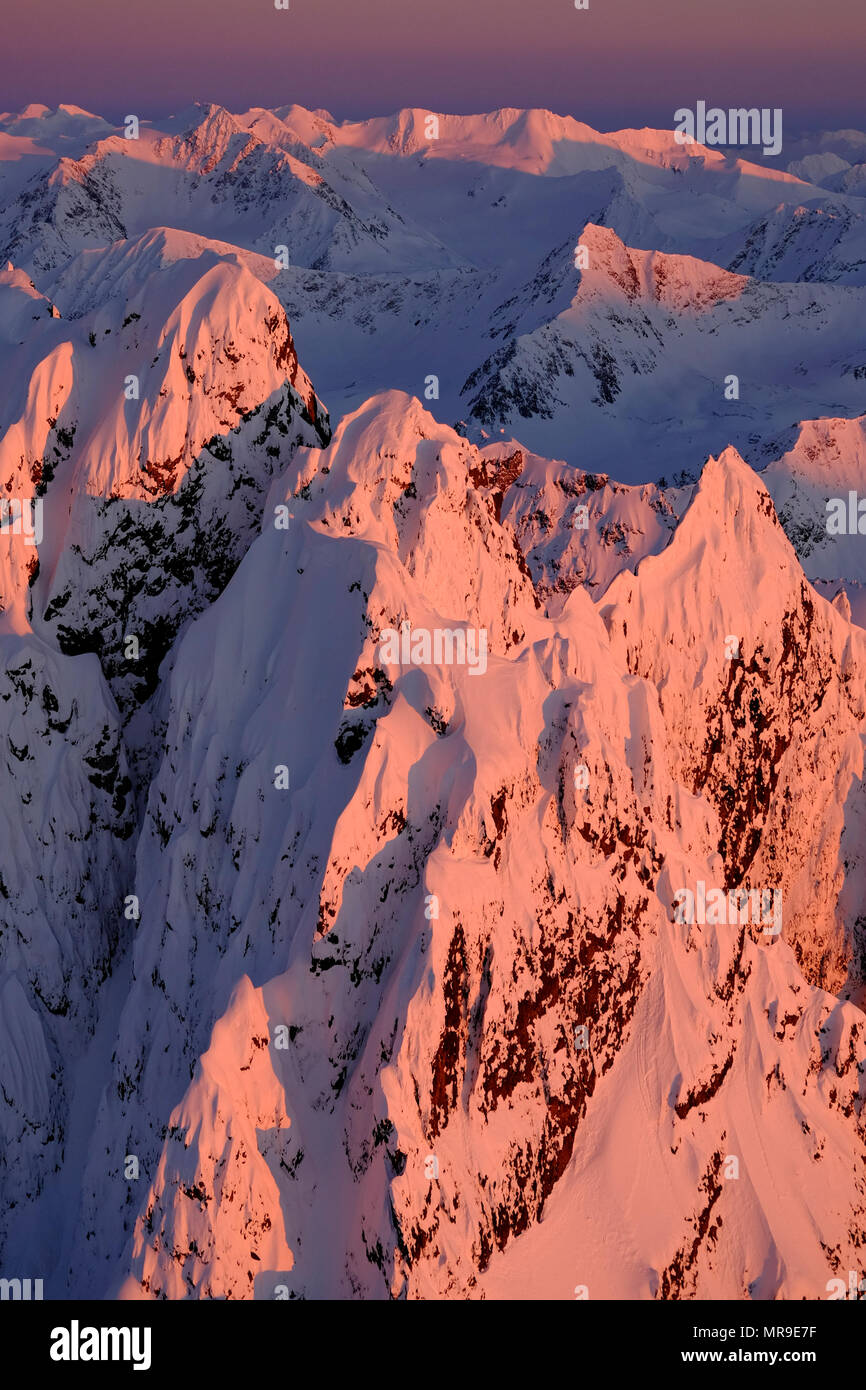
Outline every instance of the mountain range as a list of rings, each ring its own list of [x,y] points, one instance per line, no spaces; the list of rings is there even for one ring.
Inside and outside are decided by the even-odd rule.
[[[830,131],[798,143],[784,173],[650,129],[605,133],[542,110],[451,116],[416,110],[354,123],[295,106],[237,114],[206,104],[153,124],[36,105],[0,117],[0,496],[29,507],[33,526],[0,525],[0,744],[4,774],[0,868],[0,1273],[43,1277],[50,1298],[418,1298],[815,1299],[861,1264],[866,1231],[866,799],[866,572],[859,530],[827,528],[828,503],[857,493],[866,459],[866,134]],[[388,649],[386,633],[446,635],[448,660]],[[684,921],[676,905],[707,890],[725,910]],[[754,908],[769,893],[778,921]]]

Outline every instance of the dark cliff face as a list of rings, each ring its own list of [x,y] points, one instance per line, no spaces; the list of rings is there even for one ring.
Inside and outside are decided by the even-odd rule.
[[[300,445],[322,445],[330,438],[328,417],[298,361],[287,318],[276,302],[262,302],[245,327],[247,338],[229,320],[219,340],[206,341],[193,317],[186,335],[175,326],[186,312],[189,296],[201,295],[217,322],[231,312],[231,271],[211,289],[207,257],[198,280],[194,264],[183,280],[175,269],[152,276],[145,314],[127,314],[122,326],[134,334],[119,361],[106,336],[99,344],[100,362],[73,357],[75,388],[65,409],[64,450],[42,473],[41,490],[55,527],[64,527],[62,550],[43,580],[31,580],[33,618],[66,655],[95,652],[125,719],[155,691],[159,667],[183,623],[210,604],[222,591],[262,525],[266,492]],[[116,458],[113,474],[63,497],[70,478],[93,472],[99,423],[88,416],[86,402],[102,372],[115,374],[120,392],[127,364],[136,364],[135,391],[109,445],[129,435],[129,448],[141,447],[140,458]],[[173,330],[164,338],[162,313]],[[246,282],[235,272],[239,295]],[[138,364],[152,360],[149,374]]]
[[[850,975],[854,989],[863,951],[862,928],[849,908],[837,915],[837,901],[846,871],[859,874],[859,860],[841,852],[846,823],[859,822],[864,650],[859,633],[806,583],[765,491],[746,473],[728,524],[717,510],[724,504],[712,481],[702,483],[667,551],[644,562],[633,580],[612,586],[605,615],[614,642],[631,670],[654,683],[670,737],[676,772],[688,790],[705,797],[716,814],[722,885],[726,888],[778,887],[785,901],[784,938],[791,943],[806,976],[817,986],[839,991]],[[693,580],[676,571],[678,556],[684,564],[690,543],[708,551],[701,565],[713,614],[710,626],[686,588],[703,582],[697,568]],[[647,618],[648,593],[670,575],[669,616]],[[739,581],[759,554],[764,580]]]
[[[312,417],[294,390],[288,386],[225,436],[213,438],[190,466],[175,490],[170,479],[152,501],[83,497],[77,503],[80,516],[72,521],[87,535],[86,543],[75,543],[64,553],[46,600],[38,590],[35,598],[46,603],[41,614],[47,632],[55,631],[60,649],[68,654],[95,651],[122,713],[127,716],[155,692],[160,665],[183,623],[202,610],[222,592],[264,522],[264,505],[269,485],[297,445],[327,441],[327,418],[318,404]],[[137,638],[138,648],[131,657],[125,644],[129,634]]]

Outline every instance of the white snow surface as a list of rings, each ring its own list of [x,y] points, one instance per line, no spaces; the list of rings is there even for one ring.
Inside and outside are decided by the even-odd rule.
[[[77,107],[0,115],[0,480],[7,496],[40,501],[40,536],[0,532],[0,744],[4,777],[0,910],[0,1273],[39,1268],[49,1297],[391,1298],[615,1298],[822,1299],[828,1278],[861,1267],[866,1228],[865,831],[866,577],[859,536],[826,533],[826,500],[859,488],[864,466],[864,199],[855,192],[857,131],[816,139],[784,174],[650,130],[603,133],[543,110],[442,117],[434,140],[424,110],[343,124],[297,106],[235,114],[210,104],[141,130],[139,141]],[[698,885],[780,893],[783,926],[675,921],[678,892]],[[382,638],[405,623],[415,632],[485,635],[485,664],[394,661]]]

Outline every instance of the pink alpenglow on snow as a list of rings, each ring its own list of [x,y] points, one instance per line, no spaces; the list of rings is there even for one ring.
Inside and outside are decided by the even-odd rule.
[[[460,628],[450,629],[436,628],[432,630],[412,626],[411,622],[401,622],[399,631],[385,628],[380,636],[379,659],[386,665],[442,666],[456,664],[467,667],[470,675],[483,675],[487,668],[487,632],[483,629]]]
[[[727,891],[706,885],[702,879],[697,884],[694,891],[688,888],[677,890],[675,897],[674,921],[678,923],[718,925],[741,925],[749,922],[762,925],[764,934],[776,936],[782,931],[782,895],[779,889],[732,889]]]
[[[392,115],[331,114],[331,69],[322,95],[264,107],[264,83],[168,114],[36,105],[0,117],[0,768],[0,1280],[55,1300],[557,1299],[752,1303],[859,1298],[863,1287],[866,1064],[866,551],[859,521],[866,466],[863,327],[866,310],[866,135],[850,124],[797,138],[785,103],[783,154],[679,143],[670,121],[606,131],[528,103],[463,116],[429,109],[419,89]],[[614,11],[593,3],[533,27],[525,68],[567,29],[595,43]],[[245,18],[231,63],[262,33],[312,34],[311,6]],[[706,25],[691,5],[674,27],[633,11],[683,51]],[[432,20],[402,7],[380,64]],[[372,21],[357,6],[347,17],[362,77]],[[326,34],[337,75],[348,60],[317,8],[310,70]],[[172,19],[180,62],[195,25],[194,6]],[[486,35],[515,33],[517,7],[503,5]],[[463,7],[459,26],[478,39],[484,7]],[[727,113],[753,98],[727,89],[712,98]],[[196,40],[205,56],[227,9]]]

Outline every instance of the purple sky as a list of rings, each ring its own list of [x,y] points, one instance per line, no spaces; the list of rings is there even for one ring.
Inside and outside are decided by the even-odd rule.
[[[116,119],[132,111],[144,117],[164,115],[197,100],[214,100],[232,109],[292,102],[328,108],[338,117],[387,113],[405,104],[465,113],[500,106],[543,106],[608,128],[623,124],[673,125],[673,110],[702,98],[715,105],[783,106],[787,130],[818,124],[866,125],[863,66],[866,43],[866,0],[635,0],[590,0],[589,11],[576,11],[572,0],[290,0],[289,12],[274,10],[273,0],[71,0],[28,0],[6,10],[0,73],[0,106],[12,110],[30,101],[75,103]]]

